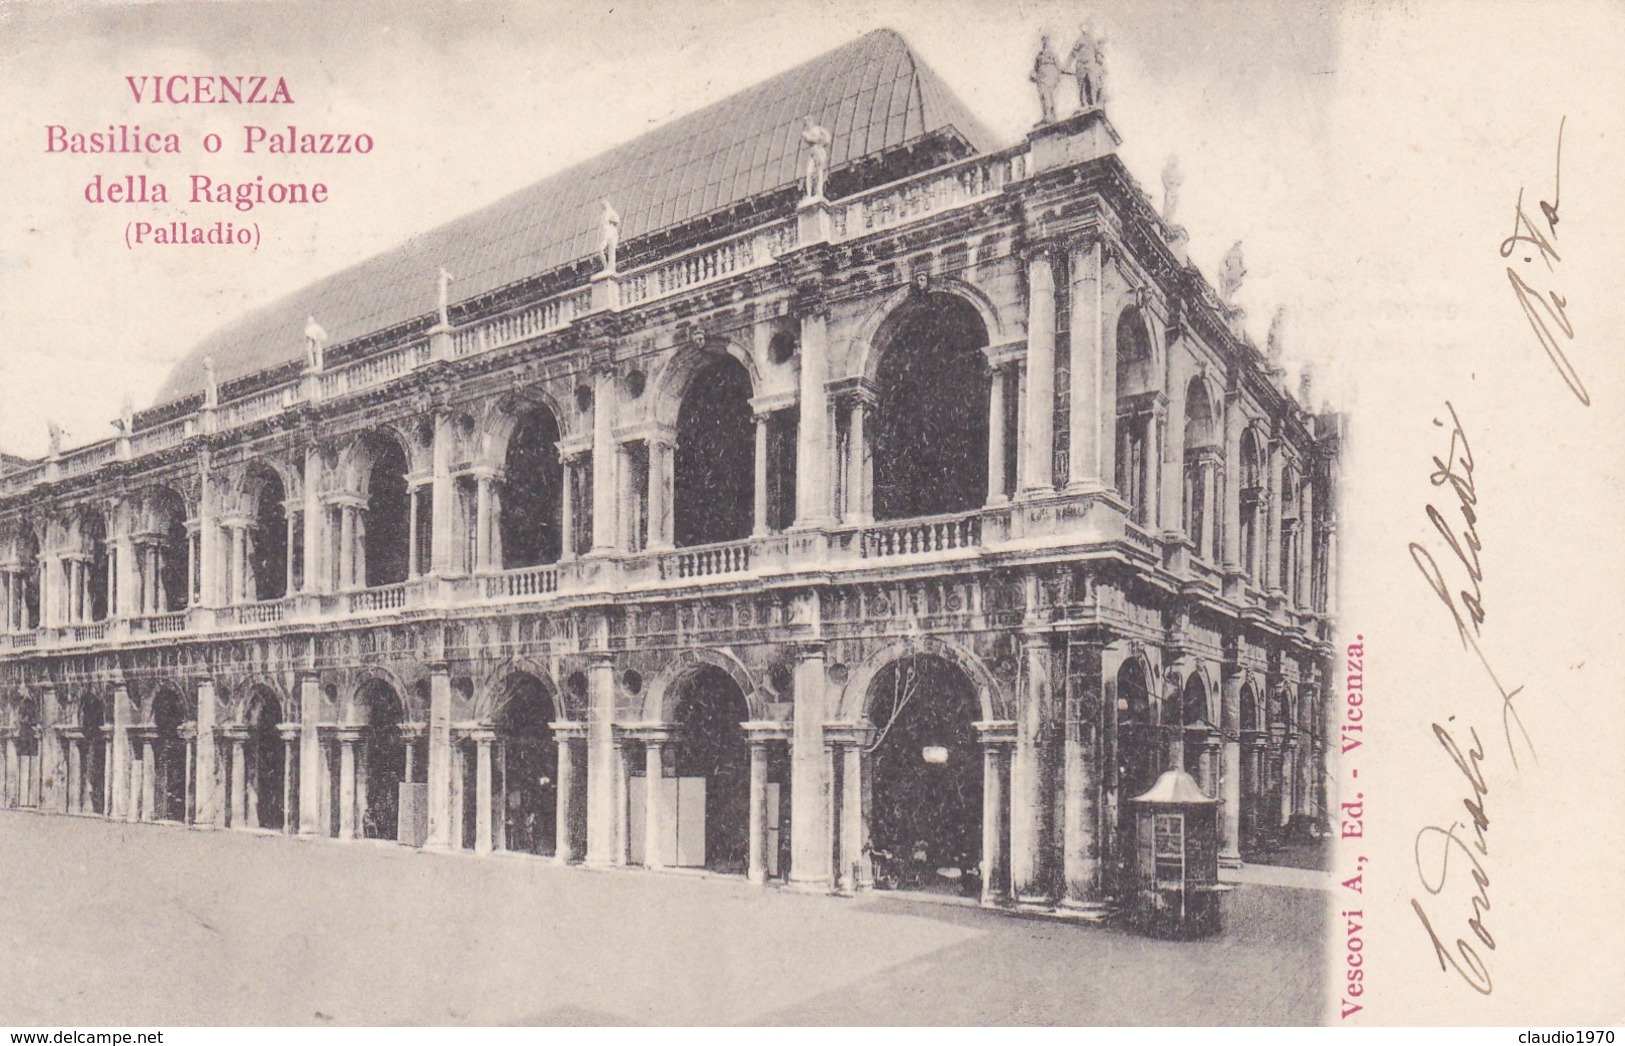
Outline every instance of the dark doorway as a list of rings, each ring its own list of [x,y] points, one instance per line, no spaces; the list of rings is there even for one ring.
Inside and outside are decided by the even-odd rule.
[[[248,593],[249,598],[260,600],[282,599],[287,593],[288,524],[285,506],[286,494],[282,480],[273,471],[265,470],[257,474],[254,484],[255,494],[255,512],[249,568],[252,588]]]
[[[177,690],[166,688],[158,694],[153,707],[153,724],[155,731],[153,746],[154,807],[148,819],[182,822],[186,819],[187,777],[187,759],[186,742],[181,736],[181,727],[186,718],[183,700]]]
[[[365,762],[366,804],[363,812],[362,837],[395,840],[398,836],[399,787],[404,778],[405,764],[405,743],[400,728],[402,717],[400,698],[387,683],[374,679],[364,686],[360,696],[366,714],[362,751]]]
[[[404,582],[408,576],[410,509],[408,495],[406,455],[400,444],[392,439],[378,439],[375,444],[372,468],[368,477],[365,552],[365,583],[368,588]]]
[[[80,721],[84,736],[83,759],[81,769],[81,785],[84,803],[82,808],[98,814],[106,814],[106,746],[102,729],[106,717],[105,704],[99,697],[92,695],[84,698],[80,712]]]
[[[870,830],[875,886],[979,895],[978,869],[982,858],[983,752],[974,724],[982,717],[973,682],[957,666],[935,656],[917,655],[896,661],[877,674],[869,690],[869,716],[876,730],[870,756],[871,789]]]
[[[521,416],[508,444],[501,490],[501,529],[502,567],[510,569],[557,562],[562,550],[563,469],[556,446],[561,434],[551,411],[539,405]]]
[[[742,724],[750,715],[744,693],[726,672],[708,664],[694,671],[679,684],[671,762],[678,778],[705,778],[705,867],[714,871],[743,875],[747,869],[749,836],[749,751]]]
[[[673,506],[674,543],[680,547],[743,539],[751,534],[753,523],[754,473],[754,418],[750,404],[752,389],[749,375],[741,362],[724,355],[693,377],[679,411],[674,471]]]
[[[516,672],[505,684],[507,695],[495,721],[498,742],[493,777],[493,792],[503,819],[503,847],[508,850],[548,855],[555,853],[558,775],[557,770],[557,745],[550,728],[553,705],[545,685],[531,675]]]
[[[987,495],[989,373],[982,349],[987,343],[987,332],[975,309],[955,295],[929,294],[904,307],[889,337],[884,336],[877,376],[879,399],[873,415],[874,511],[876,519],[895,519],[966,511],[983,505]]]
[[[254,696],[248,715],[249,738],[245,747],[246,775],[250,790],[248,801],[248,822],[251,827],[283,829],[285,825],[285,747],[278,728],[280,720],[280,705],[275,696],[261,690]]]

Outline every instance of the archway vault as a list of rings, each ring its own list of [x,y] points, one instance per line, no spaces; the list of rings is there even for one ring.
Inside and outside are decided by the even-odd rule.
[[[952,664],[963,672],[971,682],[976,694],[983,722],[1013,719],[1013,703],[985,663],[974,651],[952,640],[930,636],[896,640],[875,650],[852,672],[838,699],[834,718],[848,722],[857,722],[868,718],[871,687],[876,676],[894,662],[910,657],[922,655],[933,656]]]
[[[667,665],[646,688],[641,707],[642,721],[650,723],[666,723],[674,720],[683,683],[699,669],[709,666],[720,670],[730,678],[743,697],[752,720],[766,717],[765,699],[758,689],[743,661],[729,648],[701,648],[683,654]]]

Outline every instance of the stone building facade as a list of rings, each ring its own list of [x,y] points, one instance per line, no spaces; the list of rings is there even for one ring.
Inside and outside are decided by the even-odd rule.
[[[1016,146],[998,147],[897,35],[881,31],[316,285],[230,327],[180,363],[156,407],[120,421],[117,435],[0,474],[0,803],[50,812],[450,848],[522,850],[595,866],[698,867],[822,891],[957,884],[995,905],[1099,907],[1115,898],[1125,854],[1123,803],[1177,764],[1220,802],[1224,860],[1269,844],[1294,817],[1323,818],[1340,419],[1307,411],[1184,252],[1184,232],[1156,212],[1114,151],[1119,138],[1100,108],[1041,124]],[[801,113],[831,132],[827,194],[805,195]]]

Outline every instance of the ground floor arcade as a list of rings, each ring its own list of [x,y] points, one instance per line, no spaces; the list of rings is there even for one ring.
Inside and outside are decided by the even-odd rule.
[[[9,701],[4,720],[0,804],[56,812],[476,851],[515,851],[600,866],[694,869],[817,890],[897,889],[971,895],[988,904],[1095,906],[1115,898],[1130,842],[1125,804],[1170,767],[1184,767],[1220,805],[1221,859],[1234,865],[1302,820],[1322,822],[1327,806],[1320,660],[1234,644],[1247,657],[1213,658],[1098,631],[1051,629],[995,636],[939,636],[871,643],[858,659],[851,644],[799,640],[781,645],[764,673],[722,648],[679,652],[646,684],[624,654],[590,653],[557,684],[543,664],[487,672],[476,688],[445,661],[421,666],[415,684],[403,673],[367,671],[352,685],[318,671],[297,675],[285,693],[269,682],[243,686],[227,701],[213,680],[107,687],[108,698],[59,703],[51,686]]]

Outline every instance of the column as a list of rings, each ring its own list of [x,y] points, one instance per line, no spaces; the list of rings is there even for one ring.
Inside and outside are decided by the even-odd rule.
[[[298,761],[299,723],[281,723],[278,728],[284,742],[283,792],[282,799],[283,823],[283,833],[289,835],[298,834],[300,819],[294,816],[298,809],[299,789],[297,785],[299,765]]]
[[[616,511],[617,477],[616,459],[617,451],[613,439],[613,425],[615,413],[616,384],[612,370],[602,366],[595,374],[593,401],[593,470],[593,532],[592,553],[601,555],[614,553],[619,515]]]
[[[492,505],[492,478],[489,474],[481,473],[476,478],[476,519],[475,562],[472,566],[475,571],[487,571],[493,568],[491,552]]]
[[[983,880],[981,902],[985,905],[996,905],[1006,899],[1004,858],[1002,844],[1007,804],[1005,794],[1005,776],[1009,764],[1007,743],[983,741],[984,772],[983,789],[982,850],[981,868]]]
[[[1281,535],[1283,519],[1281,481],[1282,463],[1282,448],[1279,439],[1272,439],[1269,447],[1266,494],[1265,557],[1265,588],[1271,595],[1280,595],[1282,588],[1281,565]]]
[[[1006,452],[1005,429],[1006,397],[1006,371],[1003,365],[995,364],[992,370],[989,405],[988,442],[988,481],[987,502],[990,506],[1005,504],[1008,499],[1005,492]]]
[[[1245,421],[1239,396],[1232,394],[1226,398],[1224,457],[1226,481],[1224,485],[1223,512],[1223,540],[1222,567],[1227,573],[1240,573],[1243,569],[1240,538],[1241,532],[1241,459],[1240,441]]]
[[[339,576],[340,590],[349,590],[358,586],[358,582],[355,569],[357,560],[356,529],[356,520],[357,506],[352,502],[346,502],[341,507],[340,571]]]
[[[757,412],[754,417],[754,436],[753,535],[760,536],[768,534],[768,445],[770,414]]]
[[[647,481],[648,527],[646,547],[651,550],[666,550],[673,547],[673,524],[672,515],[674,468],[674,444],[670,440],[660,436],[653,436],[647,441],[648,455]],[[763,496],[759,483],[756,498],[759,502]]]
[[[112,757],[106,770],[112,783],[109,817],[113,819],[127,819],[132,802],[130,783],[131,744],[129,735],[132,707],[127,686],[121,683],[115,686],[113,694],[113,708]],[[13,742],[8,742],[8,752],[14,759]]]
[[[576,481],[575,476],[577,465],[575,455],[560,454],[563,469],[561,497],[561,562],[575,559],[575,507],[574,502]]]
[[[1313,609],[1312,591],[1314,574],[1313,565],[1314,529],[1313,525],[1314,499],[1314,485],[1312,481],[1312,463],[1306,461],[1299,503],[1299,561],[1300,583],[1297,587],[1297,604],[1300,608]]]
[[[303,465],[303,517],[304,575],[301,590],[305,592],[318,592],[326,586],[325,578],[331,576],[326,572],[322,540],[325,529],[320,495],[322,466],[320,453],[313,445],[305,449]]]
[[[664,820],[663,781],[664,776],[663,751],[666,739],[662,736],[647,736],[644,740],[645,762],[645,815],[644,864],[647,869],[658,870],[666,867],[664,846],[666,831]]]
[[[747,879],[756,885],[765,883],[767,875],[767,740],[752,738],[749,742],[750,761],[749,794],[749,842]]]
[[[355,748],[358,738],[352,733],[340,734],[340,818],[339,839],[346,841],[354,840],[357,836],[356,811],[356,759]]]
[[[1054,274],[1049,252],[1038,249],[1028,261],[1028,283],[1029,305],[1027,343],[1026,387],[1023,400],[1023,429],[1019,455],[1022,492],[1031,494],[1053,489],[1054,352],[1055,324]]]
[[[195,793],[195,822],[202,825],[222,825],[224,808],[219,801],[217,783],[216,702],[215,688],[212,680],[204,680],[198,684],[196,725],[197,743]]]
[[[572,825],[575,815],[575,778],[576,772],[573,737],[567,734],[561,734],[555,729],[558,749],[556,798],[555,861],[560,864],[567,864],[576,858],[575,846]]]
[[[801,356],[799,376],[799,418],[797,440],[797,501],[796,526],[806,528],[821,526],[831,520],[831,478],[829,435],[829,412],[826,384],[828,377],[828,348],[827,319],[821,305],[801,317]]]
[[[1098,769],[1096,712],[1103,698],[1102,650],[1098,642],[1072,643],[1071,650],[1075,671],[1077,659],[1082,658],[1083,692],[1068,695],[1063,758],[1064,768],[1063,876],[1065,881],[1065,902],[1075,906],[1090,905],[1099,900],[1102,885],[1098,842],[1096,838],[1100,784]]]
[[[408,503],[409,509],[408,552],[408,579],[415,579],[421,575],[423,565],[420,561],[419,550],[419,539],[420,515],[419,508],[421,484],[409,486]]]
[[[299,784],[299,834],[307,836],[326,835],[326,825],[321,819],[321,795],[327,784],[320,772],[322,765],[319,725],[321,717],[321,692],[319,676],[312,672],[307,671],[299,673]]]
[[[1336,520],[1328,519],[1323,526],[1325,537],[1324,561],[1325,577],[1323,600],[1323,610],[1329,614],[1335,614],[1338,608],[1337,597],[1338,565]]]
[[[156,777],[155,747],[153,736],[149,733],[143,737],[143,751],[141,763],[140,789],[141,795],[140,821],[155,821]]]
[[[825,649],[822,642],[804,642],[799,646],[794,674],[794,717],[791,750],[791,855],[790,884],[806,888],[828,888],[831,880],[830,783],[828,779],[824,751],[824,723],[827,712]]]
[[[1043,635],[1029,634],[1023,638],[1026,690],[1018,698],[1020,703],[1011,769],[1011,885],[1014,898],[1024,904],[1047,905],[1051,899],[1044,868],[1042,835],[1044,794],[1043,737],[1050,699],[1050,653],[1047,640]]]
[[[297,590],[296,578],[294,570],[296,559],[296,550],[301,548],[297,535],[296,525],[302,518],[296,506],[285,504],[285,520],[286,524],[284,557],[285,563],[284,594],[291,597]]]
[[[19,803],[19,789],[18,776],[19,764],[15,734],[8,732],[5,737],[3,774],[0,778],[0,806],[7,808],[15,808]]]
[[[623,818],[617,806],[620,791],[620,758],[614,734],[614,667],[612,655],[604,649],[592,654],[588,674],[588,706],[587,863],[606,867],[616,862],[619,821]],[[599,615],[591,627],[607,642],[607,622]]]
[[[1169,356],[1166,418],[1167,422],[1162,436],[1161,459],[1160,515],[1163,534],[1179,534],[1183,529],[1183,510],[1184,458],[1186,385],[1183,368],[1178,365],[1183,353],[1171,343],[1167,350]]]
[[[427,789],[428,797],[428,823],[426,847],[433,849],[450,849],[461,840],[454,840],[451,829],[451,778],[452,774],[451,729],[450,725],[452,694],[449,666],[443,661],[430,664],[430,704],[427,741],[428,747]]]
[[[861,395],[855,395],[850,399],[847,447],[846,475],[844,484],[845,500],[844,523],[859,524],[869,521],[865,504],[866,498],[865,463],[868,452],[865,431],[866,402]]]
[[[1234,733],[1227,733],[1223,742],[1221,777],[1221,845],[1219,857],[1220,863],[1227,867],[1239,867],[1241,863],[1240,846],[1242,757],[1239,739]]]
[[[1198,553],[1212,562],[1219,558],[1216,542],[1219,521],[1222,510],[1218,502],[1218,464],[1210,449],[1202,461],[1200,480],[1202,484],[1202,501],[1203,507],[1202,534],[1198,542]]]
[[[840,842],[841,864],[839,871],[839,889],[850,894],[868,883],[870,877],[867,870],[866,839],[867,820],[864,799],[864,759],[863,746],[861,740],[850,740],[838,746],[837,752],[842,761]]]
[[[476,812],[475,853],[481,855],[491,854],[493,847],[492,804],[493,798],[492,775],[492,742],[494,738],[490,732],[480,731],[474,735],[476,746]]]
[[[1115,482],[1115,369],[1114,330],[1108,330],[1105,296],[1105,246],[1097,238],[1072,250],[1070,336],[1070,487],[1088,490],[1109,486]]]
[[[231,768],[230,772],[231,792],[231,827],[235,829],[243,829],[248,827],[247,781],[245,755],[245,738],[234,733],[231,737]]]
[[[81,741],[77,736],[66,739],[67,773],[67,789],[65,797],[65,813],[76,814],[82,811],[83,789],[82,774]]]

